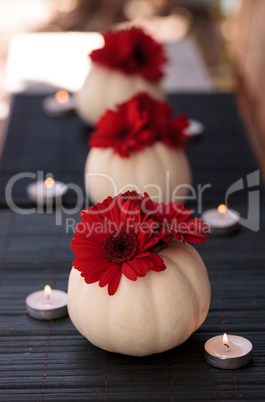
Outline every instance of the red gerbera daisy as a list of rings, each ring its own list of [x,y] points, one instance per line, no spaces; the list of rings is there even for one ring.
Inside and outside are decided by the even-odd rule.
[[[96,124],[96,129],[91,134],[89,145],[92,147],[104,147],[102,148],[112,147],[116,153],[123,157],[128,157],[132,151],[139,151],[157,141],[162,141],[169,147],[183,147],[185,144],[185,137],[184,130],[189,124],[187,118],[181,115],[172,120],[173,111],[167,102],[163,102],[155,100],[146,93],[139,93],[129,100],[117,106],[116,112],[108,109]]]
[[[103,34],[105,42],[104,47],[93,51],[90,55],[93,62],[102,64],[108,67],[117,69],[126,74],[138,74],[150,81],[156,81],[162,78],[163,74],[163,67],[167,60],[162,45],[155,41],[152,37],[145,33],[141,28],[134,28],[116,31],[109,31]]]
[[[102,203],[90,208],[90,211],[82,211],[82,217],[81,222],[77,225],[77,229],[71,244],[72,249],[75,253],[76,258],[73,263],[74,267],[79,270],[87,283],[99,282],[99,286],[103,287],[108,285],[108,293],[112,296],[116,291],[123,273],[129,280],[136,280],[137,276],[141,277],[145,276],[148,270],[163,271],[166,267],[161,257],[148,250],[152,247],[159,241],[159,237],[154,232],[156,228],[152,220],[147,215],[143,217],[141,213],[140,207],[131,200],[124,201],[120,195],[113,198],[109,197]]]
[[[155,247],[160,245],[162,239],[164,246],[173,236],[178,240],[202,243],[207,235],[199,232],[208,229],[201,220],[197,220],[200,223],[198,227],[195,219],[189,219],[191,211],[185,209],[173,203],[166,205],[153,202],[147,194],[143,196],[135,192],[128,192],[115,198],[110,197],[86,211],[81,212],[82,217],[71,244],[71,248],[75,253],[74,268],[80,271],[81,275],[88,284],[99,282],[99,286],[103,287],[107,285],[109,295],[115,294],[122,274],[134,282],[138,277],[144,277],[149,270],[162,271],[166,269],[163,259],[154,252]]]

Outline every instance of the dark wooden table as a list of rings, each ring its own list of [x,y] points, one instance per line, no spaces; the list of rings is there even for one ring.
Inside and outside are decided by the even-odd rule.
[[[129,357],[106,352],[93,346],[77,332],[68,317],[56,321],[42,322],[33,319],[26,315],[25,299],[28,294],[44,287],[47,283],[58,289],[67,290],[67,283],[73,257],[69,244],[73,234],[70,224],[79,220],[79,211],[69,214],[63,212],[59,226],[55,214],[22,214],[11,211],[5,196],[5,188],[11,177],[22,172],[52,172],[58,180],[79,185],[83,190],[83,172],[87,151],[88,130],[75,115],[56,120],[46,117],[42,111],[41,104],[43,97],[18,95],[14,98],[5,147],[0,168],[0,218],[1,231],[0,242],[0,401],[66,401],[224,401],[265,401],[265,292],[264,245],[265,238],[263,185],[254,189],[261,191],[260,230],[255,233],[243,226],[234,236],[208,239],[205,245],[196,246],[207,266],[212,289],[212,301],[208,316],[202,327],[181,346],[165,353],[142,358]],[[210,184],[204,193],[202,204],[203,209],[217,206],[224,201],[224,195],[228,187],[242,177],[246,188],[246,175],[258,170],[231,94],[197,95],[173,95],[168,99],[176,112],[183,112],[205,123],[206,129],[202,139],[190,143],[187,151],[193,170],[194,186]],[[236,370],[222,370],[211,367],[204,361],[204,343],[212,336],[221,334],[225,331],[247,337],[253,344],[253,357],[249,366]],[[13,186],[13,196],[16,206],[24,210],[34,206],[28,199],[25,188],[31,179],[21,179]],[[237,192],[230,197],[231,206],[247,217],[248,189]],[[75,206],[76,198],[74,192],[68,192],[64,201],[64,210],[68,212]],[[194,209],[197,216],[200,212],[196,200],[189,200],[187,206]]]

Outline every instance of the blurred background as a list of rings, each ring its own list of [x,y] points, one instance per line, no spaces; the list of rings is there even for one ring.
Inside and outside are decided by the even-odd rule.
[[[0,0],[0,132],[4,121],[8,117],[10,93],[25,90],[29,81],[45,81],[40,70],[45,70],[52,86],[68,86],[67,90],[77,90],[86,72],[86,65],[79,61],[80,55],[94,47],[100,46],[100,35],[91,36],[89,45],[84,33],[104,31],[118,24],[141,25],[151,32],[157,40],[168,43],[179,43],[176,63],[179,63],[179,83],[172,90],[181,92],[186,91],[235,91],[238,95],[239,103],[250,132],[254,133],[252,137],[259,158],[263,160],[264,146],[260,149],[265,121],[261,99],[263,69],[262,34],[264,30],[263,17],[265,9],[265,0],[87,0]],[[196,75],[200,70],[200,75],[198,85],[196,83]],[[71,83],[69,80],[69,71],[73,71]],[[63,40],[62,34],[66,33],[69,39]],[[59,56],[64,64],[58,65]]]

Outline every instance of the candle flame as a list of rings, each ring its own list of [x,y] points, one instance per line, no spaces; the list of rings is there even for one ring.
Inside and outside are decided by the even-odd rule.
[[[44,181],[44,185],[48,188],[49,188],[53,187],[54,183],[54,179],[52,177],[49,177]]]
[[[50,286],[48,285],[47,284],[44,288],[44,293],[46,296],[48,301],[50,298],[50,296],[52,291]]]
[[[57,92],[56,91],[55,98],[57,101],[57,102],[61,103],[65,103],[69,100],[69,96],[68,92],[64,91],[65,90],[61,90]]]
[[[223,338],[223,343],[227,350],[228,348],[229,350],[229,341],[228,337],[226,333],[224,333]]]
[[[227,209],[226,205],[224,204],[220,204],[218,207],[218,212],[223,214],[226,213]]]

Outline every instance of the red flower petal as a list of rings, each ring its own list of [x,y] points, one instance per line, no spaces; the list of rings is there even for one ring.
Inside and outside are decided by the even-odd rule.
[[[137,275],[135,271],[128,263],[124,262],[123,261],[121,268],[122,273],[129,279],[133,281],[136,281],[137,279]]]
[[[106,270],[105,271],[101,277],[99,281],[99,286],[102,287],[106,286],[113,278],[117,273],[120,269],[120,267],[118,264],[114,263],[109,263]]]
[[[164,270],[166,267],[164,263],[162,258],[158,255],[154,253],[150,252],[142,252],[137,255],[136,255],[132,261],[132,263],[137,265],[138,267],[138,264],[141,264],[142,268],[147,272],[157,266],[162,268],[159,270]]]
[[[116,274],[110,281],[108,287],[108,294],[110,295],[114,295],[118,288],[120,281],[120,280],[122,273],[120,269]]]
[[[162,269],[165,269],[165,265],[163,259],[158,255],[154,253],[150,252],[149,251],[149,255],[145,258],[149,260],[148,261],[152,262],[154,266],[160,266],[164,268]]]
[[[135,271],[136,275],[140,277],[144,277],[146,275],[146,271],[143,267],[142,261],[138,260],[135,258],[132,260],[128,260],[126,263]]]

